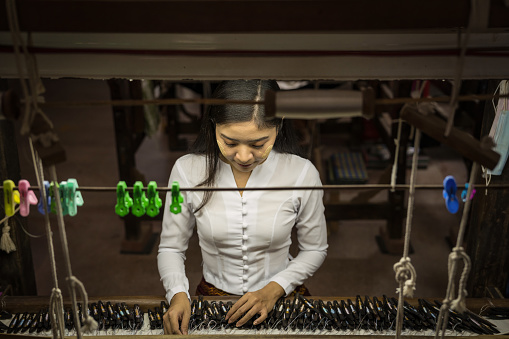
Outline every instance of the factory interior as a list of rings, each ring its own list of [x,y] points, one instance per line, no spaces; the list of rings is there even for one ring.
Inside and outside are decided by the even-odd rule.
[[[50,213],[51,234],[47,233],[47,217],[32,206],[27,217],[17,213],[9,218],[1,207],[0,219],[10,221],[10,235],[17,249],[9,253],[0,250],[0,297],[2,307],[18,297],[37,297],[47,303],[55,288],[55,276],[66,301],[74,293],[67,287],[69,271],[83,284],[90,299],[149,296],[164,301],[166,293],[158,270],[157,259],[163,211],[154,216],[117,215],[117,184],[124,180],[129,188],[139,181],[145,187],[154,180],[158,187],[169,187],[168,177],[177,159],[187,154],[197,136],[202,116],[210,105],[207,101],[222,80],[276,79],[281,91],[306,107],[290,106],[285,117],[297,131],[302,156],[314,163],[324,187],[324,200],[328,249],[324,263],[304,282],[313,297],[398,296],[399,283],[394,267],[407,252],[416,273],[413,298],[444,299],[449,288],[451,250],[462,246],[472,261],[466,284],[467,297],[487,306],[495,299],[508,308],[509,286],[509,172],[503,165],[498,174],[487,174],[508,157],[501,137],[490,143],[499,110],[507,112],[509,89],[509,4],[504,0],[439,2],[359,1],[175,1],[22,1],[0,0],[0,180],[12,180],[17,187],[21,178],[38,187],[31,140],[47,125],[55,136],[50,147],[36,146],[44,166],[45,181],[77,179],[83,201],[74,216],[64,215],[65,231],[62,235],[60,215]],[[193,232],[184,261],[191,297],[202,278],[202,259],[197,232]],[[458,206],[453,212],[447,199],[444,182],[451,176],[455,179]],[[27,102],[39,109],[35,123],[26,131]],[[13,30],[10,4],[16,2],[18,21]],[[290,253],[298,254],[298,241],[294,232]],[[346,114],[328,103],[349,105]],[[418,129],[422,134],[418,146],[414,143]],[[452,279],[458,282],[463,265]],[[159,191],[165,207],[166,191]],[[330,97],[341,91],[343,100]]]

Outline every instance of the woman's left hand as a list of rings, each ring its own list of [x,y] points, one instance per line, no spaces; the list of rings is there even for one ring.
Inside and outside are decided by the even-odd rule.
[[[232,307],[226,315],[226,319],[230,324],[237,321],[236,326],[239,327],[245,324],[250,319],[257,314],[261,315],[253,323],[253,325],[257,325],[265,320],[279,298],[285,294],[284,289],[278,284],[274,282],[271,282],[263,288],[254,292],[249,292],[242,296]]]

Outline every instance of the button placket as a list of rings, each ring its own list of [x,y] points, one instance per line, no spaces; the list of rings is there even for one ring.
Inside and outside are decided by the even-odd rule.
[[[244,196],[242,198],[242,247],[241,247],[243,255],[243,273],[241,277],[242,283],[242,289],[244,293],[248,291],[247,284],[248,275],[247,274],[248,267],[247,262],[248,258],[247,253],[247,249],[248,251],[247,245],[248,235],[246,234],[247,228],[247,211],[246,200]]]

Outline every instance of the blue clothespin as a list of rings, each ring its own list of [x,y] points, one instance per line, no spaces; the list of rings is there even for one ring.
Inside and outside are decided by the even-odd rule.
[[[67,204],[67,210],[69,215],[74,217],[77,213],[77,208],[78,206],[82,206],[84,203],[81,193],[78,189],[79,187],[76,179],[71,178],[67,180],[67,196],[68,198],[66,202]]]
[[[184,200],[183,196],[180,192],[179,182],[175,181],[172,184],[172,192],[171,197],[172,195],[172,201],[170,207],[170,211],[175,214],[177,214],[181,212],[181,206],[180,204],[184,202]]]
[[[162,200],[161,200],[157,191],[157,183],[154,181],[150,181],[147,187],[147,196],[148,202],[147,209],[146,213],[151,217],[153,217],[157,216],[162,205]]]
[[[43,186],[44,191],[45,189],[47,208],[49,212],[51,206],[51,202],[50,185],[48,181],[44,181]],[[40,191],[40,197],[38,205],[38,211],[42,214],[44,215],[45,214],[44,203],[42,192],[42,188]]]
[[[461,196],[463,202],[466,202],[467,200],[466,198],[468,191],[469,184],[467,182],[465,185],[465,189],[462,191]],[[476,192],[475,188],[473,188],[471,193],[470,200],[472,200]]]
[[[443,192],[443,196],[445,200],[446,208],[447,208],[449,212],[453,214],[457,212],[459,208],[459,204],[458,200],[456,196],[457,187],[456,182],[453,176],[446,176],[446,177],[443,182],[444,188]]]
[[[134,185],[133,190],[133,201],[132,212],[135,216],[140,217],[144,215],[146,211],[146,208],[148,204],[148,200],[146,197],[145,192],[143,192],[143,185],[141,181],[137,181]]]

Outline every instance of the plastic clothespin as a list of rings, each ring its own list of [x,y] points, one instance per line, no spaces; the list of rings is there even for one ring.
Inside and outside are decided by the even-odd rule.
[[[457,187],[456,182],[453,176],[446,176],[443,182],[444,188],[443,192],[443,196],[445,200],[446,207],[449,212],[453,214],[457,212],[459,208],[459,204],[458,200],[456,196]]]
[[[49,182],[48,181],[44,181],[43,186],[43,188],[45,191],[47,203],[47,208],[50,209],[51,205],[50,186]],[[38,205],[38,211],[42,214],[44,215],[45,213],[43,197],[42,192],[42,188],[40,191],[40,197]]]
[[[54,191],[54,189],[55,185],[58,190],[59,188],[59,184],[55,182],[51,182],[49,186],[49,190],[50,194],[49,193],[50,199],[50,212],[56,214],[56,199]],[[61,199],[62,199],[61,195],[60,198]]]
[[[148,203],[146,212],[150,217],[154,217],[157,216],[162,205],[162,201],[159,196],[159,194],[157,191],[157,183],[154,181],[150,181],[147,187],[147,195]]]
[[[77,207],[79,206],[83,206],[84,202],[81,193],[78,189],[79,187],[76,179],[70,178],[67,181],[67,206],[68,214],[71,216],[75,216],[77,213]]]
[[[143,192],[143,185],[141,181],[137,181],[134,185],[133,194],[133,201],[132,212],[135,216],[140,217],[144,215],[146,211],[146,208],[148,204],[148,200],[146,197],[145,192]]]
[[[33,191],[29,189],[31,184],[26,180],[23,179],[18,182],[18,187],[20,198],[20,215],[24,217],[28,216],[30,212],[30,205],[35,205],[38,203],[38,199]]]
[[[13,181],[11,180],[5,180],[3,183],[4,198],[4,202],[5,214],[8,217],[12,216],[15,214],[16,204],[20,204],[20,198],[19,191],[15,190],[14,189],[15,185]]]
[[[181,212],[181,206],[180,204],[184,202],[184,200],[183,196],[180,192],[179,182],[175,181],[172,184],[172,201],[170,207],[170,212],[177,214]]]
[[[67,181],[61,181],[59,185],[59,191],[61,204],[62,214],[63,216],[68,215],[69,209],[68,211],[69,201],[70,197],[69,196],[68,190]]]
[[[467,200],[466,198],[468,191],[469,184],[467,183],[465,183],[465,189],[462,191],[461,196],[463,202],[466,202]],[[471,193],[470,200],[472,200],[476,192],[475,188],[473,188]]]
[[[133,200],[130,196],[128,191],[126,190],[127,186],[125,181],[120,181],[117,185],[117,203],[115,206],[115,213],[120,216],[122,217],[126,216],[129,212],[129,208],[133,205]]]

